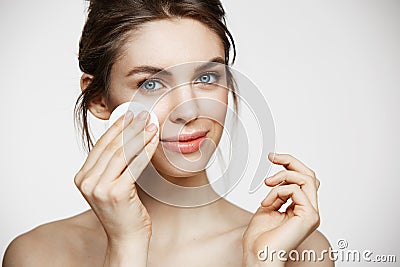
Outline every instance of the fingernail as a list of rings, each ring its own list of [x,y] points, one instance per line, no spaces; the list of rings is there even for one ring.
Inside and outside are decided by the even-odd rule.
[[[152,132],[156,130],[157,128],[155,124],[153,123],[152,123],[146,127],[146,130],[150,132]]]
[[[128,110],[125,115],[126,120],[127,119],[131,119],[133,116],[133,112],[130,110]]]
[[[139,120],[145,120],[147,118],[148,114],[148,112],[147,111],[143,111],[139,113],[137,117]]]
[[[153,144],[157,142],[158,136],[156,135],[152,138],[151,143],[153,143]]]
[[[269,155],[272,159],[278,156],[279,154],[272,152],[270,152]]]

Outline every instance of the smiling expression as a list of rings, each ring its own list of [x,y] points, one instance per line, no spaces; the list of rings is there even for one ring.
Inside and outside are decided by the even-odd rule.
[[[154,109],[160,123],[160,143],[152,159],[152,163],[159,172],[167,176],[180,177],[187,177],[203,171],[220,140],[222,133],[228,101],[228,94],[224,61],[225,55],[223,44],[218,36],[206,26],[196,20],[188,19],[174,19],[172,20],[160,20],[146,23],[141,26],[140,30],[134,32],[124,46],[123,53],[114,64],[111,71],[111,79],[108,102],[108,107],[112,110],[122,103],[134,100]]]

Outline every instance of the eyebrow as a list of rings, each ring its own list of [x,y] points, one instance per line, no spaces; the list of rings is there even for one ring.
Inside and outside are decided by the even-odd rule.
[[[127,77],[142,73],[150,74],[153,75],[159,73],[159,75],[168,76],[172,76],[172,73],[162,68],[153,66],[145,65],[141,66],[135,67],[128,72],[126,76]],[[224,59],[221,57],[216,57],[195,68],[195,72],[200,72],[203,70],[208,69],[216,65],[221,64],[226,64]]]

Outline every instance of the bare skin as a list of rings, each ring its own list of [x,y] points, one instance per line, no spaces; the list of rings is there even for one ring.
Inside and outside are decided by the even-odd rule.
[[[153,156],[151,161],[164,178],[176,184],[191,186],[209,183],[205,171],[190,173],[174,168],[165,157],[160,147],[160,140],[154,140],[155,131],[145,126],[144,120],[131,116],[123,127],[123,117],[103,135],[76,176],[75,183],[93,209],[70,218],[43,225],[16,238],[8,247],[3,263],[5,267],[20,266],[334,266],[326,256],[325,261],[312,263],[306,262],[258,262],[255,255],[265,244],[277,249],[313,249],[318,254],[329,247],[328,241],[317,229],[319,222],[317,199],[318,180],[313,172],[292,156],[283,155],[268,159],[275,164],[282,165],[286,169],[267,181],[265,185],[275,187],[262,203],[255,215],[236,206],[221,198],[210,204],[195,208],[183,208],[167,205],[151,197],[141,190],[124,170],[126,166],[120,153],[121,133],[126,128],[132,135],[132,144],[138,144],[138,149],[145,149]],[[125,73],[137,65],[150,65],[164,68],[185,62],[202,61],[224,57],[224,50],[218,37],[206,27],[198,22],[186,19],[172,21],[160,21],[148,23],[127,45],[125,55],[113,65],[109,102],[101,97],[91,104],[90,111],[100,119],[108,119],[113,109],[120,104],[132,98],[132,86],[140,77],[127,77]],[[207,129],[209,138],[218,144],[223,128],[211,120],[201,119],[201,106],[196,115],[193,108],[173,110],[175,104],[206,93],[199,89],[189,94],[185,90],[177,91],[154,109],[162,124],[183,125],[189,130]],[[139,154],[132,163],[137,177],[149,162]],[[214,91],[207,96],[226,104],[227,94],[221,91]],[[294,202],[284,214],[277,211],[288,198]],[[84,74],[81,81],[82,91],[91,82],[91,75]],[[140,99],[145,102],[150,98],[144,94]],[[139,140],[146,142],[139,147]],[[161,138],[169,132],[161,132]]]
[[[215,217],[203,218],[207,223],[206,230],[202,224],[199,229],[194,225],[193,230],[201,230],[184,233],[184,237],[177,238],[175,228],[181,233],[182,229],[177,229],[177,220],[164,221],[161,228],[169,228],[168,230],[154,229],[152,236],[149,254],[148,266],[242,266],[242,236],[253,214],[237,207],[226,201],[222,200],[217,204],[230,213],[220,212],[221,219],[217,221]],[[93,211],[89,210],[83,213],[70,218],[43,225],[28,232],[15,239],[8,249],[7,260],[3,266],[103,266],[107,244],[107,238],[104,230]],[[320,232],[316,231],[298,247],[299,252],[305,249],[314,249],[318,253],[329,246],[328,241]],[[334,266],[330,261],[316,263],[288,263],[287,266]]]

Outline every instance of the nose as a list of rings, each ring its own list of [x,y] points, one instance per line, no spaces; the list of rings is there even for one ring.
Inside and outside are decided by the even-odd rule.
[[[181,86],[172,90],[170,97],[171,97],[173,101],[173,108],[170,114],[170,120],[175,123],[184,124],[188,123],[190,121],[197,119],[199,116],[199,110],[198,101],[196,98],[194,91],[191,86],[191,84],[186,84],[188,85]]]

